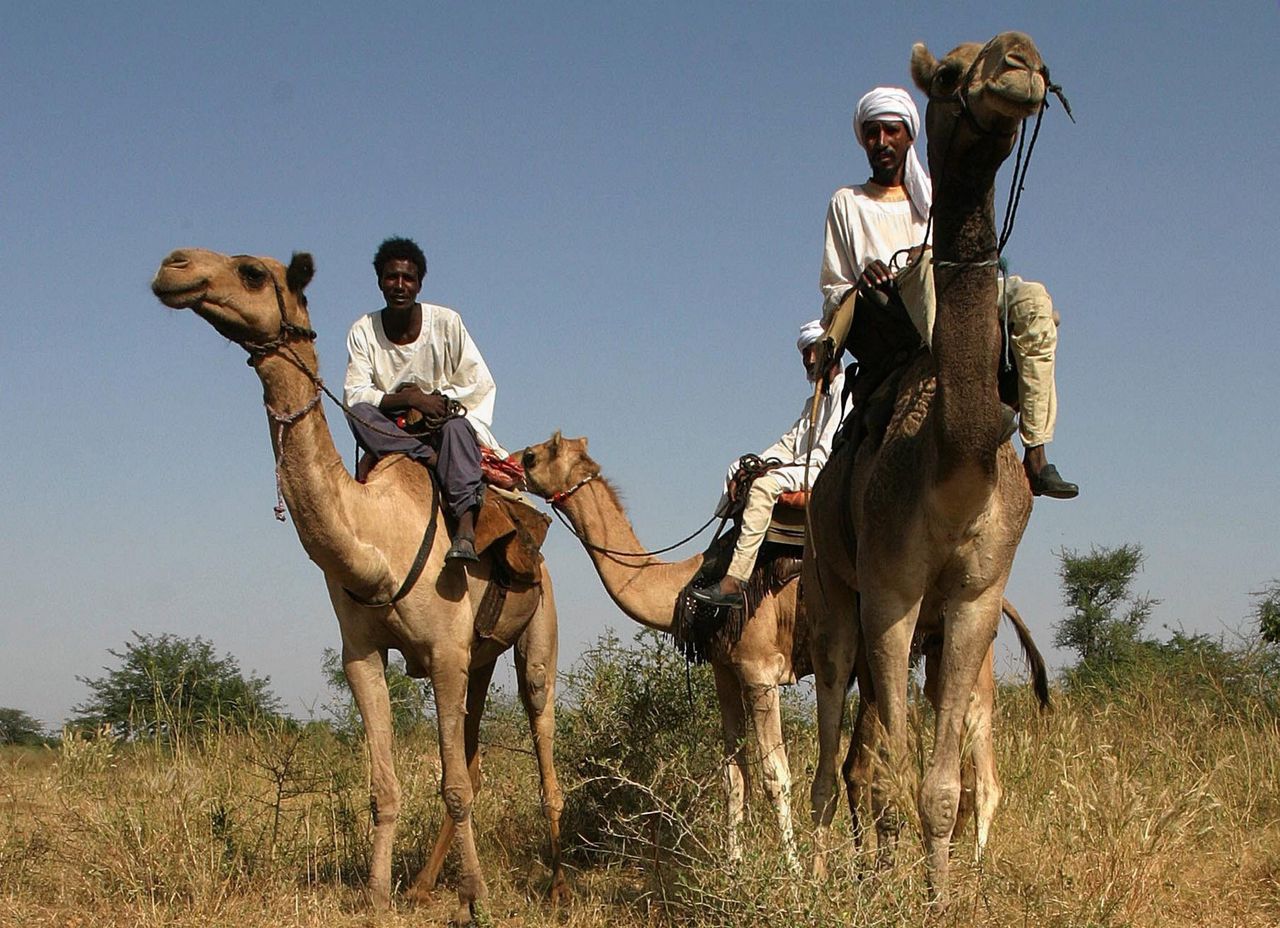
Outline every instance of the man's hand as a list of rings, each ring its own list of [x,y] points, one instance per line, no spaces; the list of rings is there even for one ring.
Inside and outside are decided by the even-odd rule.
[[[442,420],[448,415],[448,398],[440,394],[426,394],[417,384],[409,384],[401,387],[393,393],[387,395],[384,405],[390,408],[410,408],[418,410],[428,422]]]
[[[864,293],[881,288],[892,281],[893,277],[888,268],[882,261],[872,260],[864,269],[858,280],[858,289]]]

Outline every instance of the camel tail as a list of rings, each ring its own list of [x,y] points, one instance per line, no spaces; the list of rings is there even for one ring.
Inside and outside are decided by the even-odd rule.
[[[1046,664],[1021,616],[1014,606],[1005,597],[1002,601],[1002,610],[1016,631],[1032,680],[1032,686],[1040,704],[1041,713],[1051,708]]]

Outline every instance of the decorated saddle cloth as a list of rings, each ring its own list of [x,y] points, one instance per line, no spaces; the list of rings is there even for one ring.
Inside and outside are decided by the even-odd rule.
[[[521,493],[490,485],[486,490],[484,502],[476,520],[476,546],[477,554],[492,549],[506,577],[496,578],[524,584],[539,582],[542,557],[540,550],[552,519],[534,507]]]
[[[732,558],[738,535],[736,527],[714,539],[704,555],[703,565],[677,598],[674,608],[673,632],[678,647],[690,663],[701,664],[726,653],[740,638],[745,625],[767,593],[776,593],[800,574],[802,548],[766,540],[761,546],[752,575],[744,590],[745,605],[742,609],[713,606],[694,597],[690,589],[711,586],[723,576]]]

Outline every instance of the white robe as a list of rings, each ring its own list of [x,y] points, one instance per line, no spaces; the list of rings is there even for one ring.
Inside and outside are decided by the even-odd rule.
[[[838,370],[826,392],[818,396],[817,418],[811,421],[810,406],[813,400],[812,391],[806,398],[800,416],[786,433],[775,443],[759,454],[762,459],[777,458],[785,465],[769,472],[778,482],[784,492],[798,491],[812,486],[820,470],[829,457],[834,437],[847,410],[842,402],[844,389],[844,372]],[[737,460],[730,465],[728,472],[730,479],[737,468]],[[806,457],[809,465],[807,485],[805,478]],[[812,436],[813,445],[811,454],[808,447]]]
[[[348,406],[363,402],[378,406],[386,394],[408,384],[417,384],[426,394],[438,390],[463,406],[480,442],[505,457],[506,453],[498,444],[491,431],[496,397],[496,385],[485,362],[457,312],[444,306],[421,302],[422,326],[419,337],[408,345],[398,345],[387,337],[382,322],[382,309],[356,319],[347,337],[348,363],[344,387],[344,399]]]
[[[868,263],[878,260],[888,265],[896,251],[922,244],[928,222],[918,216],[908,199],[886,200],[873,198],[860,186],[847,186],[836,190],[828,207],[820,284],[824,297],[824,320],[828,320],[831,314],[857,282]]]

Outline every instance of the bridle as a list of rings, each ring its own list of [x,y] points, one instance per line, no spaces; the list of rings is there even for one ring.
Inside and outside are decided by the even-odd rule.
[[[1074,124],[1074,118],[1070,105],[1060,85],[1051,81],[1048,65],[1043,64],[1034,72],[1041,76],[1045,84],[1045,94],[1037,111],[1030,142],[1026,141],[1026,118],[1022,119],[1018,137],[1018,146],[1006,209],[993,258],[979,261],[953,261],[934,259],[934,265],[944,267],[1004,267],[1002,255],[1012,233],[1032,154],[1038,137],[1044,114],[1049,105],[1049,94],[1055,95]],[[996,39],[992,39],[978,52],[952,95],[929,95],[930,102],[957,106],[964,121],[978,136],[989,137],[1004,135],[1000,130],[984,127],[974,113],[969,100],[969,89],[977,66]],[[950,163],[950,151],[956,135],[952,132],[948,139],[944,164]],[[932,212],[929,219],[931,225]]]

